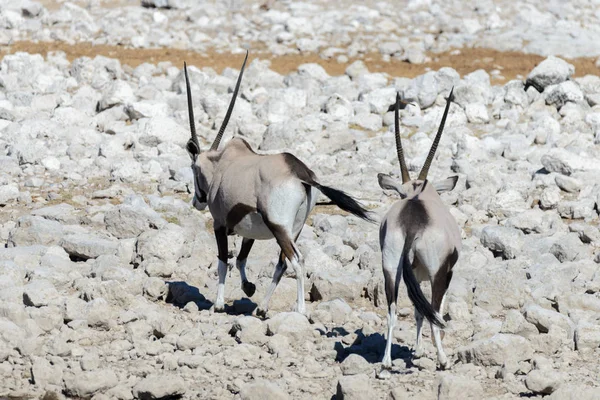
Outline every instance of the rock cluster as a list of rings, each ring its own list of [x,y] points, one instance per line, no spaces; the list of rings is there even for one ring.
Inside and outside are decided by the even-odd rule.
[[[434,345],[424,339],[425,357],[412,360],[415,329],[411,303],[401,288],[391,376],[386,380],[376,378],[385,342],[386,312],[377,227],[328,206],[316,208],[297,243],[305,258],[308,317],[291,312],[296,294],[293,269],[288,269],[272,299],[270,319],[263,320],[250,315],[270,283],[279,250],[274,241],[256,243],[248,259],[248,275],[258,288],[252,300],[245,299],[234,268],[227,278],[225,315],[209,311],[216,292],[216,250],[210,214],[190,208],[193,183],[185,142],[189,139],[186,100],[181,65],[144,63],[135,69],[107,57],[69,59],[59,51],[46,57],[22,53],[4,56],[0,63],[0,259],[0,397],[157,398],[387,398],[513,398],[523,394],[567,398],[592,398],[598,390],[600,342],[599,199],[600,77],[590,75],[576,79],[568,61],[550,56],[523,79],[498,84],[482,69],[461,77],[448,67],[411,79],[370,72],[364,62],[353,62],[342,76],[330,76],[318,64],[305,64],[285,76],[270,69],[268,62],[257,59],[249,63],[227,135],[243,136],[258,151],[290,150],[312,168],[323,182],[353,194],[381,216],[396,199],[378,188],[376,173],[398,174],[391,106],[396,92],[415,103],[401,111],[401,129],[407,166],[414,175],[424,162],[451,86],[456,88],[445,131],[429,175],[432,180],[459,175],[455,190],[442,196],[461,228],[464,246],[447,296],[445,347],[451,360],[450,371],[436,372]],[[85,36],[107,29],[106,43],[123,34],[134,45],[190,43],[202,47],[200,30],[184,29],[189,24],[222,26],[225,5],[210,5],[201,10],[193,1],[172,0],[107,11],[93,4],[88,10],[67,2],[54,11],[30,1],[0,8],[0,34],[43,39],[45,34]],[[229,67],[221,74],[189,65],[197,130],[202,146],[208,147],[225,113],[238,71]],[[273,31],[282,52],[294,38],[307,36],[324,24],[307,23],[306,15],[318,14],[321,5],[285,3],[289,10],[257,12],[255,20],[238,11],[245,7],[234,2],[239,40],[247,40],[264,19],[285,28]],[[456,34],[513,26],[490,7],[477,8],[492,27],[464,17],[460,26],[445,16],[442,6],[412,0],[407,8],[416,25],[435,18]],[[355,6],[328,16],[330,23],[341,27],[349,14],[357,23],[392,27],[393,14]],[[573,12],[566,4],[544,14],[531,5],[519,10],[515,24],[534,24],[528,35]],[[171,13],[190,19],[179,28],[171,28]],[[379,50],[404,54],[392,39]],[[324,35],[297,42],[310,49]],[[141,17],[138,24],[121,23],[134,15]],[[164,28],[148,29],[148,18]]]

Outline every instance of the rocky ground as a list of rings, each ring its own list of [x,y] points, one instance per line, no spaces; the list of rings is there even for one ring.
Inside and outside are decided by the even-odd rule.
[[[328,206],[317,206],[298,242],[305,259],[308,318],[293,312],[296,288],[293,270],[288,270],[272,299],[268,320],[251,316],[270,282],[278,251],[275,241],[257,242],[250,255],[247,273],[258,289],[253,299],[245,299],[235,267],[228,276],[225,314],[210,311],[216,291],[216,250],[210,213],[191,209],[192,176],[185,144],[189,135],[182,65],[165,62],[131,65],[103,56],[68,58],[64,52],[6,54],[0,62],[0,239],[0,353],[0,398],[58,398],[355,399],[507,399],[550,395],[549,399],[594,399],[600,392],[600,289],[598,212],[600,208],[600,70],[583,77],[565,56],[599,56],[600,48],[589,37],[597,35],[599,14],[585,11],[589,4],[477,2],[477,7],[459,2],[409,1],[401,8],[385,2],[335,9],[323,3],[233,2],[197,6],[192,0],[153,0],[171,9],[141,7],[137,1],[89,1],[67,2],[0,1],[0,42],[16,44],[20,40],[85,41],[141,47],[159,46],[233,53],[224,71],[190,65],[197,128],[202,145],[209,146],[224,115],[247,46],[275,55],[304,50],[344,65],[344,74],[332,75],[314,62],[280,74],[252,53],[226,137],[241,136],[261,152],[288,150],[306,162],[325,183],[350,192],[381,217],[397,197],[378,188],[377,172],[398,174],[390,108],[397,92],[416,103],[401,111],[401,129],[408,166],[414,175],[424,162],[451,86],[455,94],[445,132],[429,175],[432,180],[459,175],[457,189],[442,196],[462,230],[463,248],[448,294],[444,345],[452,363],[448,371],[438,371],[427,325],[424,358],[412,358],[415,330],[412,307],[402,287],[393,351],[394,367],[389,379],[377,379],[385,341],[386,322],[377,227]],[[471,45],[555,55],[510,81],[481,69],[462,75],[448,66],[412,78],[369,71],[369,62],[343,60],[374,50],[391,59],[424,62],[436,52]]]

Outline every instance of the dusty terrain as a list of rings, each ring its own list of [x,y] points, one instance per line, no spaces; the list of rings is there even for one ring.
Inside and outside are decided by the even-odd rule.
[[[596,64],[600,49],[595,42],[599,17],[589,3],[415,1],[333,5],[325,2],[198,2],[190,0],[154,0],[152,9],[130,0],[89,0],[69,2],[0,1],[0,398],[185,399],[484,399],[596,399],[600,390],[600,232],[598,228],[600,204],[600,71]],[[380,375],[387,326],[377,224],[369,224],[330,205],[317,205],[297,243],[305,258],[307,317],[293,312],[296,292],[294,269],[289,267],[274,295],[267,319],[253,316],[271,280],[279,249],[274,241],[256,242],[248,260],[248,277],[258,288],[251,300],[244,295],[235,267],[227,276],[225,313],[213,313],[217,282],[216,248],[210,213],[190,207],[194,183],[185,144],[190,134],[181,66],[185,59],[189,66],[200,143],[208,149],[225,113],[246,48],[251,52],[237,105],[224,138],[243,137],[259,152],[288,151],[301,158],[325,184],[350,192],[380,219],[398,197],[379,188],[376,173],[398,174],[391,107],[397,92],[414,104],[401,111],[401,130],[408,166],[413,176],[421,168],[452,86],[456,97],[430,175],[433,181],[458,174],[458,187],[442,196],[461,230],[463,248],[447,295],[445,347],[451,367],[440,371],[427,324],[424,329],[425,355],[414,358],[415,325],[412,306],[402,286],[390,377]],[[237,254],[241,240],[230,238],[230,256]]]

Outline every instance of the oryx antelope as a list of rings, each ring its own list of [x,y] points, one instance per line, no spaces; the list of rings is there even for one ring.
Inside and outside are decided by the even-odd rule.
[[[394,327],[396,323],[396,304],[400,281],[404,278],[409,297],[415,308],[415,317],[417,325],[415,356],[420,357],[422,353],[421,333],[424,316],[431,324],[432,333],[440,366],[446,368],[447,358],[442,347],[440,330],[444,325],[440,317],[444,302],[445,294],[452,277],[452,269],[457,260],[461,245],[461,237],[459,227],[438,194],[443,192],[450,191],[455,187],[458,177],[454,176],[440,182],[431,182],[427,180],[427,175],[441,137],[452,98],[452,90],[449,95],[438,131],[424,165],[417,179],[411,181],[405,161],[399,132],[398,119],[399,95],[396,99],[395,116],[395,136],[397,153],[401,170],[402,184],[395,181],[388,175],[378,174],[379,185],[384,189],[397,191],[401,198],[389,210],[382,221],[380,229],[380,242],[386,295],[388,304],[388,332],[383,364],[384,369],[390,368],[392,363],[391,354]],[[425,297],[418,283],[427,279],[431,282],[432,292],[431,304]]]
[[[286,258],[295,269],[297,284],[297,311],[305,314],[304,291],[304,272],[302,266],[302,257],[295,243],[311,210],[315,205],[319,190],[342,209],[366,220],[370,220],[369,213],[353,198],[341,191],[319,184],[314,173],[301,161],[289,153],[263,155],[255,153],[247,142],[240,138],[234,138],[219,150],[219,145],[234,106],[248,55],[246,54],[225,118],[213,143],[208,151],[201,152],[195,129],[190,84],[185,63],[184,70],[186,82],[191,138],[187,144],[187,150],[191,158],[195,188],[193,206],[200,211],[208,205],[214,220],[214,229],[218,250],[218,287],[214,310],[219,311],[224,310],[224,288],[227,270],[228,252],[228,235],[236,234],[244,238],[236,261],[241,277],[242,290],[250,298],[257,288],[246,278],[245,267],[247,258],[254,241],[275,238],[281,250],[272,281],[256,314],[266,315],[270,299],[286,268]]]

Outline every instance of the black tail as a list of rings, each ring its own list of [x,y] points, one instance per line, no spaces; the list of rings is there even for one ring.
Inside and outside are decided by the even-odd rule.
[[[312,187],[313,186],[319,190],[341,209],[350,213],[362,219],[370,222],[374,222],[370,212],[365,209],[360,203],[344,192],[333,188],[321,185],[314,181],[309,183]]]
[[[411,265],[405,252],[404,260],[402,265],[403,273],[403,278],[407,287],[408,296],[418,312],[426,318],[431,323],[436,325],[441,328],[444,328],[444,322],[439,319],[438,315],[433,308],[431,304],[425,297],[415,276]]]
[[[343,210],[359,217],[360,218],[370,222],[374,222],[369,211],[368,211],[358,202],[350,196],[342,191],[329,187],[321,185],[316,181],[315,174],[300,160],[291,154],[289,153],[282,153],[285,162],[293,174],[304,183],[316,188],[335,203],[339,207]]]

